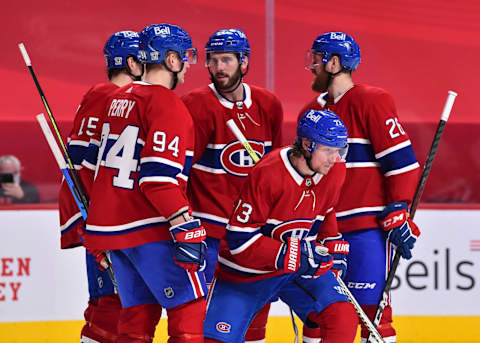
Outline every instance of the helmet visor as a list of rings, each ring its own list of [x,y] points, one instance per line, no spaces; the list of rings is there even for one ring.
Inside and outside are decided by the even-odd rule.
[[[305,69],[308,70],[312,70],[319,66],[321,63],[322,65],[323,54],[321,53],[310,50],[308,50],[305,55]]]
[[[194,48],[189,48],[191,49],[187,49],[184,56],[183,55],[183,60],[184,62],[188,62],[190,64],[196,64],[197,62],[197,50]]]

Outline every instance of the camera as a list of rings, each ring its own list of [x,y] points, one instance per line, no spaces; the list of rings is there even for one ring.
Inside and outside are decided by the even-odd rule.
[[[14,181],[14,175],[10,173],[0,173],[0,184],[7,183],[13,183]]]

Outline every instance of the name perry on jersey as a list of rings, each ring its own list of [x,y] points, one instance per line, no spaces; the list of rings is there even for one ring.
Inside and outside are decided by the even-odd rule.
[[[131,100],[123,99],[113,99],[110,106],[107,116],[112,117],[119,117],[128,118],[129,114],[133,108],[136,102]]]

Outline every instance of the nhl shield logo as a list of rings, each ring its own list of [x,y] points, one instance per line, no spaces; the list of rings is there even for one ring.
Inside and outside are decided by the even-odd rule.
[[[308,187],[312,187],[310,186],[314,183],[313,182],[311,177],[307,177],[305,180],[305,185]]]
[[[99,288],[103,288],[103,283],[104,285],[103,280],[103,279],[101,276],[97,278],[97,280]]]
[[[172,298],[174,296],[174,292],[172,288],[170,287],[166,288],[165,287],[164,292],[166,297],[168,298]]]

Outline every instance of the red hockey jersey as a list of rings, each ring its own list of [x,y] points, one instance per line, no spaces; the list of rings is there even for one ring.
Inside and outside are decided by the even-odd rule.
[[[316,174],[312,177],[304,177],[299,174],[288,159],[290,147],[276,150],[261,160],[251,171],[242,188],[239,200],[227,226],[226,239],[221,241],[216,277],[233,282],[248,282],[275,276],[284,273],[275,268],[275,263],[279,250],[286,238],[291,237],[313,240],[336,236],[338,232],[334,209],[346,174],[345,162],[335,163],[327,175]]]
[[[347,172],[346,179],[337,207],[335,208],[340,232],[345,232],[362,229],[378,227],[376,216],[387,204],[398,201],[411,202],[418,179],[419,167],[408,136],[398,119],[397,112],[392,96],[383,89],[364,85],[355,85],[342,95],[333,100],[329,99],[325,93],[314,99],[301,111],[300,116],[308,109],[329,109],[338,115],[344,122],[348,130],[348,138],[349,148],[346,160]]]
[[[97,147],[98,159],[90,152],[96,148],[91,144],[82,166],[88,169],[96,168],[96,177],[91,190],[90,206],[85,233],[85,245],[90,248],[106,250],[127,248],[155,241],[172,239],[169,230],[168,218],[175,214],[189,209],[189,204],[184,190],[187,181],[193,155],[194,133],[192,120],[183,102],[170,90],[160,85],[153,85],[143,82],[135,82],[121,88],[111,95],[103,116],[101,145]]]
[[[226,120],[233,119],[260,158],[272,150],[281,146],[283,113],[282,107],[277,97],[265,89],[243,83],[245,96],[242,102],[233,103],[220,95],[212,84],[193,91],[186,95],[182,99],[188,108],[193,118],[195,129],[195,141],[194,164],[190,173],[187,192],[193,211],[193,215],[201,220],[210,237],[221,238],[225,232],[225,227],[233,210],[233,202],[237,198],[242,184],[254,163],[244,148],[226,125]]]
[[[100,119],[106,105],[108,99],[108,95],[119,87],[112,83],[103,83],[94,86],[85,94],[77,110],[72,129],[68,137],[68,151],[71,159],[76,169],[79,169],[81,163],[84,158],[91,138],[99,136],[101,130]],[[80,237],[84,222],[81,214],[66,182],[62,182],[59,193],[59,207],[61,238],[61,249],[71,248],[82,245]],[[86,193],[88,193],[88,187],[86,182],[82,182]]]

